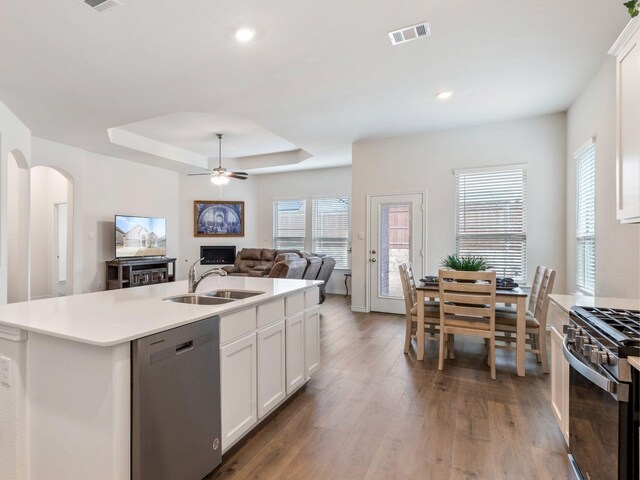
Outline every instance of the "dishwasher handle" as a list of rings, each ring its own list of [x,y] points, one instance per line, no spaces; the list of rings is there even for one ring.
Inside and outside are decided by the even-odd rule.
[[[184,353],[193,349],[194,348],[194,344],[193,340],[189,340],[191,341],[186,342],[175,347],[175,354],[178,355]]]
[[[206,333],[206,334],[191,338],[190,340],[182,341],[183,339],[178,343],[160,350],[150,353],[149,360],[150,365],[153,365],[165,360],[169,359],[188,352],[212,342],[215,339],[211,333]]]

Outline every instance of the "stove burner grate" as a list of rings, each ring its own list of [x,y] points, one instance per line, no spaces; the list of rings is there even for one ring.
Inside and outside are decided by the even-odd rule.
[[[640,346],[640,312],[631,310],[598,308],[592,307],[574,307],[572,310],[582,318],[616,343],[622,346]]]

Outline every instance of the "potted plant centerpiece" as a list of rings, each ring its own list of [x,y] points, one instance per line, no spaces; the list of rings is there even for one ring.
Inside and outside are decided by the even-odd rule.
[[[474,271],[472,272],[487,270],[488,266],[487,262],[482,256],[466,255],[460,255],[454,254],[452,255],[448,255],[441,263],[442,267],[458,271]],[[473,280],[469,280],[468,282],[473,282]]]

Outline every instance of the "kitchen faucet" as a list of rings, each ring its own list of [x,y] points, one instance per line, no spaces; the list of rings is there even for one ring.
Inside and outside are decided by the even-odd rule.
[[[188,293],[195,293],[196,290],[200,282],[205,278],[211,275],[227,276],[227,272],[219,268],[213,268],[209,270],[204,272],[203,274],[196,278],[196,265],[206,257],[203,257],[198,260],[190,267],[188,275]]]

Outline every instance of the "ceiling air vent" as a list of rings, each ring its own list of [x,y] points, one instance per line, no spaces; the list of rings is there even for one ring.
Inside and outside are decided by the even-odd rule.
[[[424,22],[419,24],[403,28],[395,31],[389,32],[389,37],[393,46],[418,39],[419,38],[430,36],[431,33],[429,23]]]
[[[85,4],[89,6],[98,12],[102,12],[109,9],[117,6],[121,6],[123,4],[118,0],[82,0]]]

